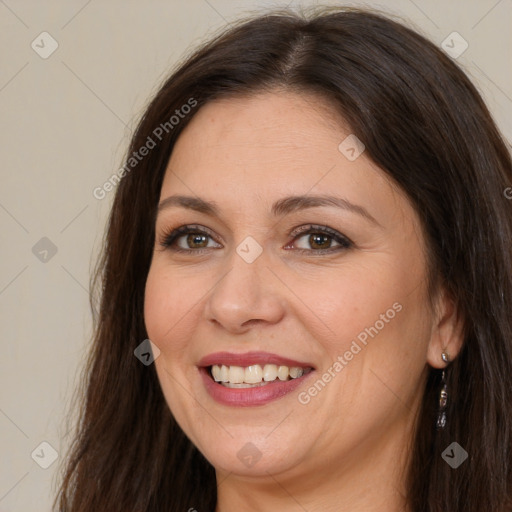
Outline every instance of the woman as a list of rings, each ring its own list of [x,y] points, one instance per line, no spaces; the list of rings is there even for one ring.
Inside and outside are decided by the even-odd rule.
[[[97,273],[102,285],[102,300],[85,385],[82,415],[58,500],[59,511],[315,511],[502,512],[511,510],[512,344],[512,204],[503,193],[512,182],[512,159],[483,101],[463,72],[437,47],[409,29],[380,15],[352,9],[329,9],[309,18],[281,11],[243,22],[202,47],[174,72],[149,105],[133,137],[112,208],[105,248]]]

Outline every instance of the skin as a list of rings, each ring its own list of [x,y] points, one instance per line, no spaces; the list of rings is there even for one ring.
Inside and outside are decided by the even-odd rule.
[[[430,310],[427,294],[425,244],[419,219],[406,197],[365,154],[350,162],[337,147],[351,132],[344,122],[332,116],[332,107],[314,95],[277,91],[213,101],[201,108],[178,139],[165,173],[160,200],[177,193],[215,201],[222,212],[218,218],[173,205],[157,215],[154,253],[146,285],[145,320],[149,337],[162,351],[154,363],[165,398],[181,428],[215,468],[218,485],[218,512],[280,510],[394,512],[405,509],[403,476],[428,367],[444,368],[441,354],[444,349],[454,359],[461,347],[461,326],[453,300],[440,288]],[[313,364],[317,376],[286,396],[260,407],[231,407],[219,404],[207,394],[196,366],[201,358],[215,351],[244,352],[253,350],[270,352]],[[403,307],[306,405],[297,400],[345,352],[364,329],[374,325],[396,302]],[[355,212],[330,206],[299,210],[277,218],[270,214],[271,204],[284,196],[305,194],[334,194],[366,209],[376,224]],[[198,224],[213,231],[206,252],[182,254],[160,245],[167,231],[186,224]],[[322,255],[307,235],[289,236],[296,227],[311,224],[327,226],[349,237],[354,246]],[[264,250],[253,263],[246,263],[235,250],[248,235],[254,238]],[[249,468],[236,455],[248,441],[255,445],[262,457]],[[197,251],[201,244],[189,245],[185,234],[179,241],[180,247]],[[330,237],[322,247],[339,245]]]

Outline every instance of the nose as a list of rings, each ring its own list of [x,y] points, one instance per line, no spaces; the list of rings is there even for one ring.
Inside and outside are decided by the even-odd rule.
[[[276,324],[282,319],[285,313],[285,297],[283,293],[282,284],[268,268],[268,260],[265,256],[265,250],[253,263],[248,263],[235,250],[227,263],[226,270],[209,295],[205,305],[206,319],[232,333],[244,333],[255,325]]]

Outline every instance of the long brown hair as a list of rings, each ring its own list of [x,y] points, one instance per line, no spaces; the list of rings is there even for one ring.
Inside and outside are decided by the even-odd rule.
[[[171,75],[148,106],[131,141],[126,161],[151,139],[156,143],[144,158],[126,165],[115,195],[104,246],[92,284],[101,292],[100,310],[95,325],[93,344],[78,394],[80,416],[55,504],[60,512],[113,512],[213,511],[216,503],[215,471],[177,425],[165,401],[153,366],[144,366],[132,352],[147,337],[143,315],[144,288],[152,256],[156,207],[165,170],[177,137],[202,105],[216,98],[283,88],[293,91],[319,93],[338,111],[366,147],[366,153],[406,193],[420,218],[428,247],[431,293],[440,281],[454,296],[464,320],[465,340],[461,354],[448,366],[448,423],[444,430],[436,431],[435,422],[440,380],[440,370],[431,369],[426,383],[408,470],[407,501],[412,512],[511,512],[512,410],[512,203],[504,192],[512,183],[511,156],[479,93],[458,66],[436,46],[405,26],[377,13],[348,8],[326,9],[307,16],[281,10],[240,22],[193,53]],[[440,454],[455,440],[470,454],[467,461],[453,470]],[[169,121],[177,110],[183,113],[178,122]],[[195,101],[195,108],[181,110]]]

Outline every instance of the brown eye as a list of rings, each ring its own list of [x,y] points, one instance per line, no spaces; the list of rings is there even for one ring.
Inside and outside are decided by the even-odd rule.
[[[285,249],[294,249],[299,252],[314,253],[321,254],[331,252],[337,252],[352,247],[353,243],[346,237],[340,233],[332,229],[325,226],[315,226],[311,225],[299,228],[299,235],[297,232],[292,244],[287,245]],[[182,226],[166,234],[160,244],[165,248],[176,252],[201,254],[214,248],[222,248],[222,245],[215,241],[212,234],[204,228],[200,226]],[[304,243],[300,240],[305,240],[305,246],[299,246]]]
[[[297,250],[313,253],[332,252],[350,248],[353,244],[349,239],[340,233],[327,227],[315,226],[306,226],[306,228],[301,228],[302,234],[298,234],[294,240],[292,246],[297,248]]]
[[[326,249],[330,247],[332,240],[330,236],[323,234],[310,234],[308,242],[312,248],[317,249]]]
[[[194,248],[202,248],[207,247],[208,241],[208,235],[199,233],[195,233],[193,234],[189,234],[186,239],[186,242],[189,248],[193,249]]]
[[[212,248],[218,248],[223,246],[215,242],[211,234],[202,228],[194,226],[183,226],[171,231],[163,237],[161,244],[164,248],[178,252],[186,252],[190,253],[195,252],[202,252],[202,250],[208,250]],[[210,244],[211,241],[213,245]]]

